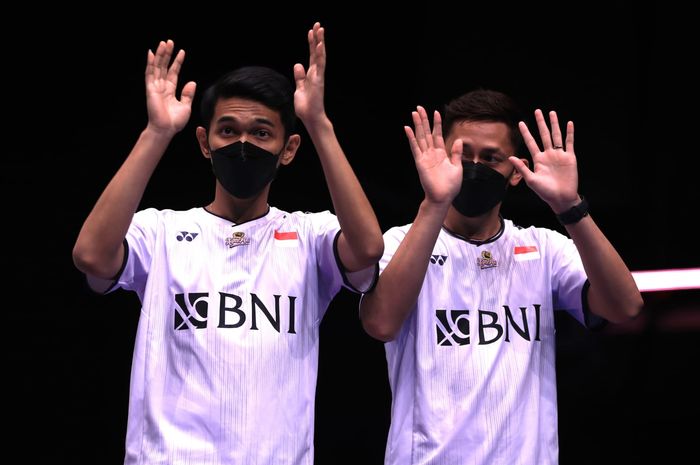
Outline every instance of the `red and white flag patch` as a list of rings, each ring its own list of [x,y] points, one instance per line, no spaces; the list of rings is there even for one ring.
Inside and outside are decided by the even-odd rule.
[[[522,261],[535,260],[540,258],[539,252],[536,246],[515,246],[514,249],[514,257],[516,261]]]
[[[284,231],[274,230],[274,242],[276,246],[285,247],[298,247],[298,233],[295,231]]]

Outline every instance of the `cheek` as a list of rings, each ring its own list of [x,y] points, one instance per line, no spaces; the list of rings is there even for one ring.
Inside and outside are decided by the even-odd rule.
[[[224,138],[217,134],[209,134],[207,138],[206,142],[211,150],[215,150],[225,145]]]

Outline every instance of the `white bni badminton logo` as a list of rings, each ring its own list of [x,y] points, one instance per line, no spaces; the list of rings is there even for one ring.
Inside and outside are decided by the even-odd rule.
[[[516,334],[524,340],[532,342],[540,341],[541,304],[534,304],[530,306],[521,306],[514,310],[507,305],[503,305],[503,312],[499,321],[499,313],[487,310],[477,310],[473,319],[476,321],[470,322],[470,310],[466,309],[454,310],[436,309],[436,330],[437,346],[466,345],[471,344],[473,335],[475,344],[481,345],[490,344],[502,339],[508,343]],[[473,332],[472,322],[476,327]]]

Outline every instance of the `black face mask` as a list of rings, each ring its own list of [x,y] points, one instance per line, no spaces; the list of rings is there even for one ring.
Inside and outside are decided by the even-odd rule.
[[[242,199],[250,198],[257,194],[269,183],[274,179],[277,169],[278,156],[251,143],[238,141],[215,150],[211,152],[212,165],[214,174],[221,184],[232,196]]]
[[[469,217],[474,217],[482,215],[491,209],[501,201],[504,197],[506,192],[507,180],[503,175],[485,165],[468,161],[463,161],[463,180],[461,190],[454,199],[452,204],[457,211],[463,215]]]

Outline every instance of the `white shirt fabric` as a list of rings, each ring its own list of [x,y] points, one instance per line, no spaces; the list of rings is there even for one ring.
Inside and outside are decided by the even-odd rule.
[[[330,213],[288,213],[271,207],[266,216],[237,225],[199,208],[183,211],[146,209],[135,215],[127,235],[128,255],[115,287],[136,291],[142,304],[132,366],[125,464],[191,464],[311,464],[313,460],[313,428],[318,356],[319,325],[328,305],[344,282],[351,288],[337,258],[335,244],[340,229],[336,217]],[[368,289],[376,278],[376,268],[353,274],[361,292]]]
[[[558,463],[557,404],[555,369],[555,346],[554,309],[564,309],[585,325],[582,293],[586,279],[578,252],[570,239],[552,230],[537,228],[520,229],[508,220],[503,220],[501,233],[485,243],[470,242],[444,229],[439,234],[416,305],[396,339],[385,344],[392,395],[391,423],[385,458],[386,465],[549,465]],[[383,271],[411,226],[391,228],[385,235],[385,253],[380,263]]]

